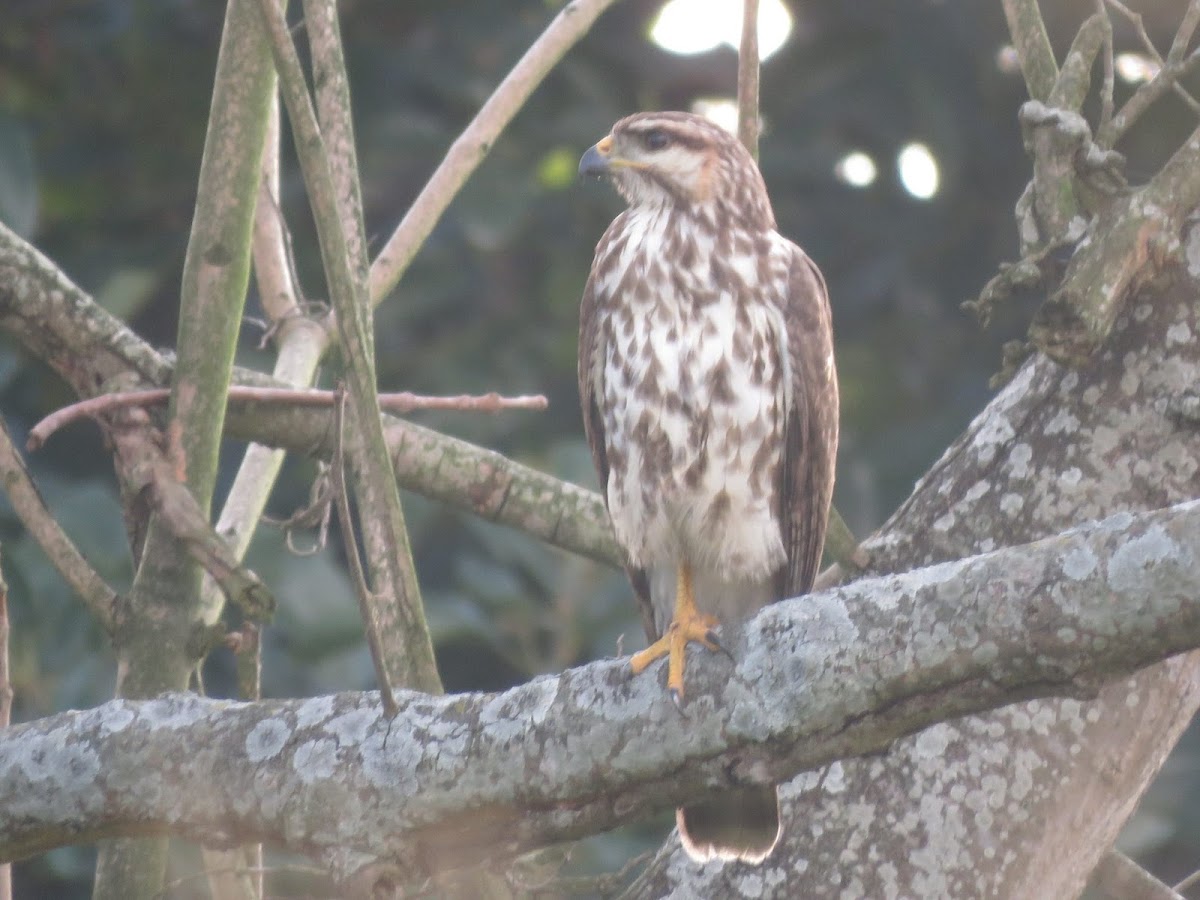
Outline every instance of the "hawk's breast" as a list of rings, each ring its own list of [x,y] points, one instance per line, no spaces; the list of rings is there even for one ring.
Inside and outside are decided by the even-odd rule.
[[[685,561],[732,579],[767,579],[785,560],[776,508],[787,401],[786,328],[780,300],[790,255],[778,236],[718,249],[705,233],[679,234],[663,215],[629,216],[625,241],[612,246],[606,284],[597,285],[604,296],[602,372],[605,448],[610,469],[606,496],[617,537],[635,566],[651,567]]]

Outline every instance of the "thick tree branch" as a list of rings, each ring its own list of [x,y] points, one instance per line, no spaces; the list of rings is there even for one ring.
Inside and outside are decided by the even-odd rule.
[[[620,558],[600,495],[514,462],[503,455],[405,421],[385,416],[385,433],[399,485],[491,521],[518,528],[554,546],[614,565]],[[105,392],[113,382],[159,387],[169,382],[173,363],[104,310],[42,254],[0,223],[0,326],[60,374],[82,398]],[[230,406],[226,424],[233,436],[330,459],[333,447],[329,413],[253,403]],[[234,379],[243,384],[277,388],[289,387],[259,372],[235,368]]]
[[[728,641],[738,662],[733,667],[716,655],[697,662],[686,719],[667,700],[655,675],[631,677],[626,660],[606,660],[498,693],[436,697],[404,692],[398,718],[388,723],[374,694],[240,704],[174,694],[143,703],[117,701],[91,711],[63,713],[15,728],[0,738],[0,858],[10,859],[111,833],[184,833],[212,842],[260,838],[324,859],[399,866],[406,876],[505,855],[613,827],[716,787],[775,781],[832,761],[877,752],[897,738],[943,720],[1038,696],[1091,696],[1101,683],[1200,644],[1200,562],[1193,539],[1200,526],[1200,500],[1141,515],[1121,515],[1041,541],[772,605]]]

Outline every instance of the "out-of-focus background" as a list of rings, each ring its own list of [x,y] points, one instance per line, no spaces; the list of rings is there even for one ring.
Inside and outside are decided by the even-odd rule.
[[[1011,304],[986,334],[960,308],[1017,249],[1012,209],[1029,175],[1015,116],[1026,96],[996,0],[763,0],[762,166],[782,231],[803,245],[826,273],[833,301],[843,405],[837,505],[860,536],[877,527],[989,397],[988,378],[1001,367],[1000,344],[1021,334],[1038,297]],[[739,3],[720,0],[628,0],[615,6],[537,91],[441,222],[400,287],[377,313],[380,386],[391,391],[546,393],[549,413],[424,415],[418,420],[562,477],[595,486],[578,413],[574,371],[578,303],[596,240],[621,204],[608,187],[575,179],[577,158],[620,117],[644,109],[690,109],[731,116]],[[155,344],[169,348],[224,6],[209,0],[7,0],[0,14],[0,220],[28,238],[104,305]],[[614,652],[620,634],[632,648],[643,641],[627,586],[620,574],[415,497],[406,496],[414,549],[447,690],[496,689]],[[346,0],[341,5],[353,90],[368,232],[378,249],[460,129],[560,6],[557,0]],[[0,542],[11,601],[16,722],[110,698],[115,667],[104,638],[0,499]],[[250,564],[275,587],[281,608],[265,636],[264,693],[297,696],[374,686],[356,608],[337,547],[304,558],[289,554],[278,531],[267,527],[255,541]],[[30,463],[50,506],[102,574],[121,587],[131,576],[111,468],[95,427],[84,423],[55,438]],[[1200,746],[1188,735],[1124,834],[1125,847],[1168,880],[1200,867]],[[56,376],[0,336],[0,410],[18,440],[40,416],[73,399]],[[17,897],[87,897],[94,856],[89,848],[67,848],[16,867]],[[1148,174],[1195,124],[1184,106],[1168,97],[1124,141],[1132,181]],[[568,864],[575,873],[613,869],[666,833],[666,817],[581,843]],[[289,155],[281,201],[294,235],[298,265],[309,299],[323,298],[319,261],[298,175]],[[1093,0],[1043,3],[1052,41],[1061,57]],[[1131,28],[1117,20],[1118,103],[1146,72]],[[293,460],[272,500],[272,514],[283,517],[304,503],[314,467]],[[1186,3],[1138,2],[1149,34],[1165,53]],[[232,660],[217,654],[204,673],[211,694],[232,693]],[[268,368],[257,327],[246,324],[240,363]],[[195,851],[180,847],[171,874],[192,872]],[[199,896],[193,882],[173,889],[176,896]],[[230,445],[226,483],[241,449]]]

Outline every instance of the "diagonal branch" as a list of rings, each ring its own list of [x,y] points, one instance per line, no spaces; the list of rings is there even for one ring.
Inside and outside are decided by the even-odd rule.
[[[1040,11],[1037,0],[1002,0],[1002,5],[1029,95],[1034,100],[1047,101],[1058,76],[1058,68]]]
[[[55,568],[105,630],[112,632],[117,594],[90,565],[47,508],[4,424],[0,421],[0,479],[4,493],[24,527],[37,542]]]
[[[742,26],[738,57],[737,101],[738,111],[738,138],[757,162],[759,157],[760,115],[759,94],[760,72],[760,58],[758,42],[758,24],[759,0],[744,0]]]
[[[265,22],[314,215],[323,263],[335,307],[339,339],[346,359],[351,437],[348,449],[373,584],[368,600],[375,615],[364,624],[381,629],[388,659],[375,662],[396,683],[433,692],[441,690],[428,627],[425,620],[398,492],[387,456],[376,396],[372,336],[367,289],[367,268],[349,114],[349,102],[336,27],[336,8],[331,4],[306,3],[315,62],[321,68],[322,123],[318,124],[297,54],[281,11],[269,0],[260,0],[259,6]]]
[[[386,721],[375,695],[349,694],[303,700],[235,704],[175,694],[144,702],[116,701],[94,710],[64,713],[8,730],[0,739],[0,858],[9,859],[113,833],[181,833],[215,842],[259,838],[314,856],[343,860],[337,876],[349,877],[366,862],[396,867],[409,878],[604,830],[676,804],[700,790],[776,781],[843,757],[880,752],[893,740],[936,722],[1034,697],[1093,695],[1100,684],[1200,644],[1200,562],[1195,551],[1200,501],[1134,516],[1122,515],[1027,545],[856,584],[767,607],[739,633],[725,635],[738,663],[707,656],[697,667],[689,718],[681,718],[651,676],[631,679],[624,660],[601,661],[507,691],[439,698],[404,692],[397,719]]]
[[[616,564],[620,558],[600,495],[515,462],[501,454],[402,420],[385,416],[385,436],[400,486],[493,522],[517,528],[552,545],[605,563]],[[43,255],[0,222],[0,326],[53,369],[82,397],[95,396],[116,381],[161,386],[170,381],[173,359],[157,351],[102,308]],[[230,406],[226,420],[231,436],[331,459],[333,448],[328,413],[250,403]],[[253,370],[235,369],[235,378],[240,384],[287,389],[287,385]]]
[[[616,0],[570,0],[511,70],[449,150],[371,266],[370,281],[370,301],[376,305],[394,288],[455,195],[485,157],[508,123],[550,71],[573,45],[589,30],[595,21]]]

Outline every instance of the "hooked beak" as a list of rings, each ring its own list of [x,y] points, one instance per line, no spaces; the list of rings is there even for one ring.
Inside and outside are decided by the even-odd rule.
[[[581,176],[594,176],[599,177],[610,171],[613,140],[611,135],[605,137],[586,151],[580,161],[578,171]]]

